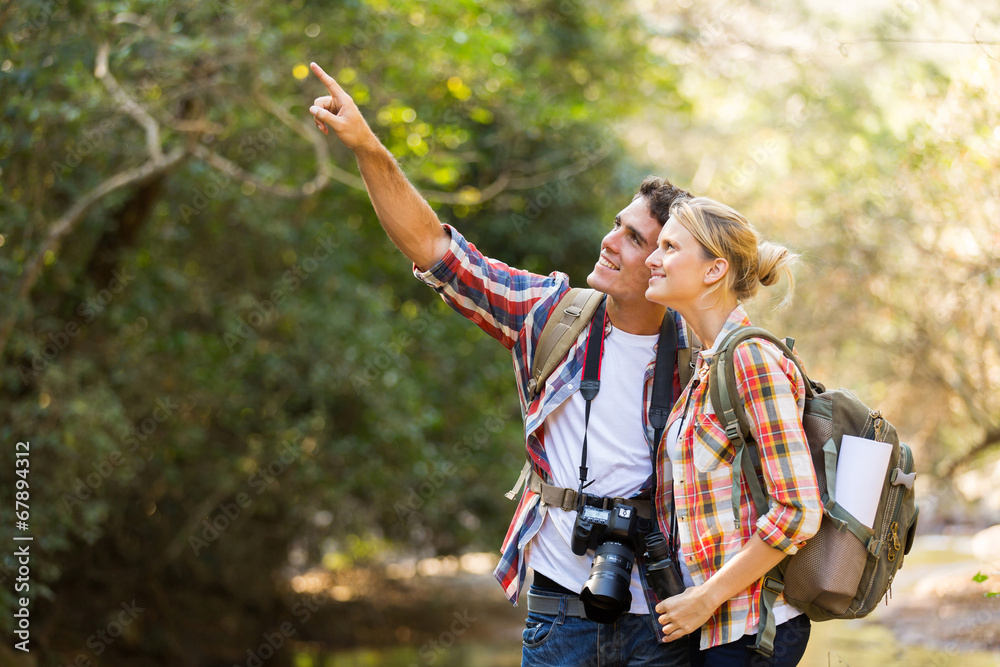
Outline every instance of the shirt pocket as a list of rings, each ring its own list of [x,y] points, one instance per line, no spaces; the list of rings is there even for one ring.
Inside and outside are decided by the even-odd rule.
[[[718,555],[731,553],[734,547],[738,550],[740,541],[732,504],[732,492],[734,481],[732,466],[720,463],[714,456],[716,468],[707,472],[696,472],[696,482],[698,489],[694,507],[690,510],[693,535],[702,554],[714,560]]]
[[[703,473],[713,472],[723,463],[731,466],[735,453],[727,436],[714,414],[698,414],[695,419],[693,445],[693,462],[698,472]]]

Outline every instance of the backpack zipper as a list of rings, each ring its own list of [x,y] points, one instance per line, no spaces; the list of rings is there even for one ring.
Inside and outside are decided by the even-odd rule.
[[[881,521],[882,531],[880,538],[880,542],[884,543],[888,538],[890,530],[898,530],[898,515],[902,505],[901,498],[902,492],[899,486],[894,486],[890,491],[890,495]],[[897,465],[901,470],[906,471],[909,463],[908,448],[900,443]],[[868,586],[862,599],[862,603],[867,599],[875,582],[877,567],[873,569]],[[892,553],[892,546],[888,546],[890,550],[887,558],[890,562],[894,561],[896,555]],[[898,544],[898,535],[894,535],[895,544]],[[897,545],[897,553],[899,549]]]

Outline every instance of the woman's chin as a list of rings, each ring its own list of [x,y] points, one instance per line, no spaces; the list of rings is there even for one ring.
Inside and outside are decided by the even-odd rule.
[[[645,293],[645,298],[649,301],[667,306],[666,297],[659,288],[659,285],[654,284],[648,287]]]

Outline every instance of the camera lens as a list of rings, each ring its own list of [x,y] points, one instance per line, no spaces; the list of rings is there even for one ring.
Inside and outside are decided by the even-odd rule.
[[[591,620],[602,623],[612,623],[630,608],[632,599],[630,591],[631,573],[634,561],[634,554],[628,546],[616,541],[608,541],[597,547],[590,575],[580,594],[587,617]]]

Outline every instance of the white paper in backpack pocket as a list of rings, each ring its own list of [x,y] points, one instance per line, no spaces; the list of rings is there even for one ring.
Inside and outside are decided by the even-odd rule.
[[[838,461],[835,491],[836,502],[867,527],[872,528],[884,483],[892,451],[892,443],[885,443],[849,435],[844,435],[842,441]]]

